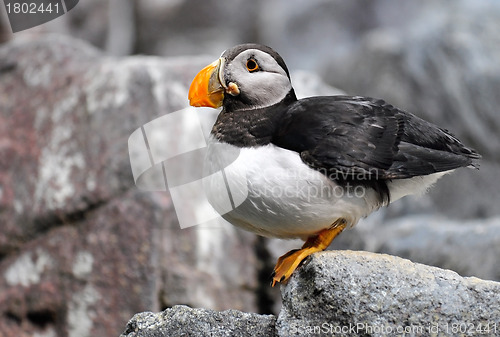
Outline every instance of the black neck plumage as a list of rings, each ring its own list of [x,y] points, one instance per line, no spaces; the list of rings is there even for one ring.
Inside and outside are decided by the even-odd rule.
[[[282,101],[274,105],[262,108],[244,109],[235,109],[236,104],[225,104],[214,125],[211,132],[216,139],[223,142],[240,147],[262,146],[271,143],[274,134],[289,105],[297,101],[295,94],[292,88]]]

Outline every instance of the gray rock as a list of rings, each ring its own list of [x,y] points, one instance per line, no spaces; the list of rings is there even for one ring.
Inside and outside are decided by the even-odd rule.
[[[177,336],[203,336],[234,337],[238,336],[245,337],[271,337],[275,336],[274,327],[276,317],[272,315],[261,315],[250,313],[245,313],[235,310],[229,310],[221,312],[204,309],[193,309],[186,306],[176,306],[159,313],[154,313],[148,312],[137,314],[131,319],[121,337],[154,337]]]
[[[148,0],[139,1],[129,0],[89,0],[79,2],[70,14],[23,32],[16,33],[20,36],[32,36],[49,32],[67,35],[84,40],[112,55],[119,56],[139,54],[174,56],[209,54],[217,56],[225,49],[239,41],[254,41],[257,23],[258,8],[253,4],[243,0],[236,0],[230,3],[217,0],[189,0],[164,1]],[[239,27],[234,29],[229,27]]]
[[[465,329],[464,336],[486,335],[493,336],[499,332],[500,324],[500,283],[485,281],[475,278],[463,278],[453,272],[418,264],[396,257],[363,252],[343,251],[341,252],[324,252],[315,255],[294,274],[287,285],[282,287],[283,307],[276,322],[277,336],[332,335],[382,336],[393,335],[418,336],[427,335],[456,336],[461,334],[459,329]],[[484,333],[480,333],[476,329],[482,329]]]
[[[500,281],[500,266],[497,258],[500,254],[500,218],[493,218],[486,220],[471,220],[459,222],[443,218],[438,218],[430,216],[415,215],[391,221],[384,225],[371,224],[358,228],[357,234],[364,240],[365,248],[371,251],[386,253],[403,257],[416,262],[453,270],[464,276],[474,276],[484,279]]]
[[[316,253],[308,259],[292,276],[287,284],[281,286],[283,305],[278,317],[248,314],[232,310],[221,312],[177,306],[156,314],[150,312],[137,314],[129,322],[122,337],[152,337],[186,335],[194,336],[384,336],[496,336],[500,331],[500,284],[471,277],[464,278],[454,272],[411,262],[407,260],[387,255],[350,251]]]

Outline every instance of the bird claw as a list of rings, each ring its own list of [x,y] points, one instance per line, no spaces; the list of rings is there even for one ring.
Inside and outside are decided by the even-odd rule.
[[[346,220],[340,219],[336,222],[335,222],[333,227],[321,231],[316,235],[309,237],[302,247],[301,249],[291,250],[279,258],[273,272],[271,286],[274,287],[278,283],[286,282],[305,258],[314,253],[326,249],[335,237],[343,231],[347,224]]]
[[[282,283],[287,281],[296,269],[305,258],[314,252],[309,249],[295,249],[287,253],[279,258],[272,274],[272,279],[271,286],[274,287],[278,283]]]

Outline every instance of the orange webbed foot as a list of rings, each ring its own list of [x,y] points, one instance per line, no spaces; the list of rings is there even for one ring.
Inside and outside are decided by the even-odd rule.
[[[284,255],[279,258],[273,272],[272,277],[272,282],[271,286],[274,287],[276,283],[280,282],[284,282],[289,279],[289,278],[295,270],[306,257],[315,252],[307,249],[297,249],[291,251]]]
[[[279,258],[274,269],[272,276],[272,281],[271,286],[274,287],[278,283],[282,283],[287,281],[303,260],[313,253],[325,250],[330,244],[336,236],[340,234],[346,228],[346,222],[343,220],[339,220],[332,225],[332,227],[321,231],[317,234],[308,238],[301,249],[296,249],[288,252]]]

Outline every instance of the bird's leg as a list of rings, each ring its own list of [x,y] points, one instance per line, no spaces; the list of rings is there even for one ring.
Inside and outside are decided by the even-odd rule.
[[[330,244],[336,236],[340,234],[345,228],[347,224],[345,220],[341,219],[333,224],[330,228],[321,231],[315,235],[308,238],[301,249],[292,250],[285,254],[279,258],[273,272],[271,286],[274,287],[277,282],[284,282],[291,276],[294,271],[305,258],[314,253],[325,250]]]

